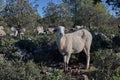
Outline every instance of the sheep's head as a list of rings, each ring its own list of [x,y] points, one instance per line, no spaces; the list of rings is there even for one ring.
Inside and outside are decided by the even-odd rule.
[[[62,36],[66,33],[64,33],[65,31],[65,27],[61,26],[59,26],[54,30],[56,31],[58,36]]]

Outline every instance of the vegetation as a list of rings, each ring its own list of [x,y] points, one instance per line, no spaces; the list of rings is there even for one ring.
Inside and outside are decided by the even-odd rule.
[[[84,80],[82,75],[87,75],[90,80],[120,80],[120,42],[119,44],[120,38],[120,28],[118,27],[120,20],[120,18],[117,13],[115,17],[109,13],[107,5],[102,3],[102,0],[62,0],[62,3],[58,4],[56,4],[53,2],[49,2],[48,5],[43,8],[44,12],[44,16],[42,17],[38,14],[37,9],[37,2],[31,2],[31,0],[0,0],[0,26],[4,26],[5,33],[9,34],[3,37],[0,37],[0,80]],[[66,76],[63,72],[63,58],[60,54],[56,45],[56,35],[54,34],[42,34],[38,35],[36,31],[36,27],[41,25],[46,29],[50,27],[54,27],[54,28],[59,25],[62,25],[66,27],[71,33],[70,29],[75,25],[83,25],[91,32],[93,36],[93,40],[91,50],[91,60],[90,64],[91,64],[90,70],[86,70],[86,71],[83,69],[85,64],[85,59],[84,55],[80,55],[80,54],[71,57],[70,64],[70,68],[68,73]],[[24,35],[22,40],[18,37],[14,38],[9,36],[11,32],[9,28],[13,26],[21,29],[26,27],[26,31]],[[19,49],[24,50],[26,54],[25,55],[21,55],[17,54],[19,50]],[[106,4],[112,2],[116,5],[118,0],[107,0]],[[104,37],[100,35],[96,35],[94,34],[95,32],[104,34],[107,37]],[[112,6],[115,8],[119,8],[119,5],[115,6],[117,7]],[[81,71],[79,73],[79,67]]]

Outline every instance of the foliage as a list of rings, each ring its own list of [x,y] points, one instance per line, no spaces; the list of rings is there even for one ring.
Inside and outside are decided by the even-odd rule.
[[[0,75],[0,79],[3,80],[33,80],[40,79],[40,74],[39,76],[40,72],[40,71],[36,64],[31,61],[27,63],[21,62],[14,63],[10,61],[5,60],[3,57],[0,57],[0,66],[1,64],[0,69],[0,73],[1,71]]]
[[[17,40],[9,37],[7,38],[1,38],[0,43],[0,53],[7,54],[9,54],[15,51],[16,49],[14,45],[15,42],[17,42]]]
[[[70,10],[69,6],[65,3],[63,3],[59,4],[59,5],[52,2],[49,2],[47,7],[44,7],[43,9],[45,14],[44,17],[44,22],[46,25],[47,23],[49,27],[50,26],[55,27],[55,26],[62,25],[67,26],[72,25],[72,23],[70,14]]]
[[[42,74],[41,71],[43,70],[42,66],[44,65],[40,66],[36,64],[32,61],[30,61],[26,63],[22,62],[24,61],[19,61],[15,62],[6,60],[4,57],[5,56],[0,55],[0,66],[1,64],[0,69],[0,73],[1,71],[0,76],[1,76],[0,79],[3,80],[60,80],[62,77],[62,75],[60,71],[56,69],[54,69],[47,75]]]
[[[62,76],[61,75],[61,74],[58,70],[54,69],[53,68],[53,73],[54,74],[50,75],[49,80],[60,80]]]
[[[6,3],[0,3],[0,25],[4,26],[5,28],[6,33],[9,33],[10,29],[9,27],[15,26],[17,29],[17,27],[26,28],[26,32],[25,32],[23,40],[16,38],[11,37],[8,35],[4,37],[0,37],[0,80],[78,80],[77,76],[70,75],[66,76],[60,71],[62,70],[58,69],[60,67],[59,63],[64,61],[62,60],[63,56],[59,53],[55,40],[56,38],[54,34],[48,34],[38,35],[36,31],[36,26],[42,25],[45,28],[51,27],[55,27],[59,25],[63,25],[68,28],[74,24],[83,25],[87,27],[86,29],[90,30],[93,35],[93,39],[91,53],[91,65],[96,67],[97,69],[96,71],[92,72],[86,73],[91,80],[119,80],[120,78],[120,70],[119,59],[120,59],[117,55],[120,51],[120,42],[119,44],[120,39],[119,28],[117,27],[119,24],[120,20],[118,17],[117,19],[112,17],[107,10],[107,9],[101,2],[101,0],[63,0],[63,3],[59,4],[55,4],[54,2],[49,2],[47,6],[43,8],[45,13],[44,18],[41,18],[38,14],[36,10],[37,5],[31,4],[30,5],[29,0],[6,0]],[[17,49],[24,49],[31,53],[32,59],[30,59],[26,62],[21,59],[20,60],[21,56],[16,54]],[[108,37],[104,38],[100,36],[95,36],[93,32],[97,32],[102,33]],[[81,61],[82,59],[84,57],[81,57]],[[38,49],[38,52],[34,52],[37,51]]]
[[[4,6],[3,1],[5,0],[0,0],[0,26],[3,25],[1,26],[6,26],[7,25],[4,21],[3,12]]]
[[[107,50],[101,50],[101,49],[97,51],[93,54],[95,55],[92,55],[92,58],[94,58],[93,62],[94,60],[93,65],[95,65],[97,67],[97,71],[96,71],[91,74],[90,75],[94,77],[95,80],[97,79],[98,80],[114,80],[116,78],[117,79],[118,78],[119,79],[120,74],[119,76],[120,71],[119,68],[120,68],[119,63],[119,57],[113,52],[112,51],[112,50],[107,49],[109,50],[105,49]]]
[[[26,29],[32,28],[40,24],[41,20],[41,18],[36,11],[36,9],[35,11],[32,7],[32,5],[30,5],[29,0],[6,0],[5,7],[3,10],[4,14],[3,12],[4,18],[3,22],[4,20],[7,24],[7,27],[14,27],[18,29],[20,30],[18,31],[22,31],[19,29],[23,28],[27,28]],[[20,34],[20,32],[17,33]]]
[[[86,1],[82,0],[80,4],[79,5],[80,10],[78,12],[78,16],[81,16],[76,18],[78,18],[77,21],[81,21],[82,22],[77,24],[82,24],[88,26],[99,26],[107,24],[107,22],[110,18],[111,20],[111,17],[108,12],[107,12],[105,7],[102,3],[98,3],[94,5],[92,0],[88,0]]]
[[[21,40],[17,42],[16,41],[15,46],[21,48],[19,49],[24,49],[31,52],[32,50],[33,52],[36,48],[36,44],[35,44],[30,40]]]
[[[119,80],[120,79],[120,75],[119,76],[115,76],[111,77],[114,79],[111,80]]]
[[[3,7],[3,0],[0,0],[0,13]]]
[[[119,17],[120,17],[120,1],[118,0],[106,0],[106,3],[113,8],[111,9],[115,11],[113,12],[116,12],[116,16]]]

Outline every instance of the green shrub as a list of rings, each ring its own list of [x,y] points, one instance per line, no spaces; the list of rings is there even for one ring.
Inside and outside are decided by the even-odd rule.
[[[17,42],[16,41],[15,46],[21,48],[19,49],[24,49],[28,51],[32,51],[36,49],[36,44],[34,43],[30,40],[21,40]]]
[[[61,74],[57,69],[53,69],[53,71],[52,75],[49,76],[49,79],[52,80],[60,80],[62,76],[61,75]]]
[[[15,48],[14,43],[18,41],[19,40],[9,37],[3,37],[5,38],[1,38],[0,43],[0,52],[5,54],[9,54],[15,51],[16,50],[16,46]]]
[[[40,75],[40,70],[38,66],[34,63],[32,62],[34,61],[30,61],[27,63],[25,63],[21,61],[20,63],[20,61],[15,63],[10,61],[5,60],[3,57],[0,57],[0,66],[1,64],[0,69],[0,80],[40,80],[41,76]]]
[[[114,76],[113,75],[112,80],[120,80],[120,75],[116,76]]]
[[[96,66],[97,69],[98,70],[90,74],[92,75],[89,76],[93,76],[95,80],[112,80],[113,75],[114,76],[118,76],[116,75],[120,74],[120,69],[119,71],[120,66],[118,65],[120,65],[118,61],[119,59],[118,55],[117,57],[115,53],[112,52],[114,51],[107,49],[109,50],[105,49],[107,50],[99,50],[94,53],[94,55],[92,54],[91,56],[93,60],[93,65]]]

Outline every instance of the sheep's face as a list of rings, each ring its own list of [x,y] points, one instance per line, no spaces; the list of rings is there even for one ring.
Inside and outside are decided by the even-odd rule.
[[[63,26],[59,26],[57,29],[57,32],[58,36],[63,36],[65,31],[65,28]]]

